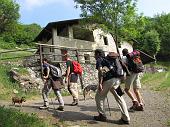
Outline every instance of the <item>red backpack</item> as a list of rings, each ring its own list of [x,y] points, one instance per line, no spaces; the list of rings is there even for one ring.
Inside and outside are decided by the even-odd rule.
[[[135,73],[139,73],[144,71],[144,66],[141,59],[140,54],[140,52],[136,50],[132,52],[128,54],[127,53],[128,62],[128,66],[129,70],[135,72]]]
[[[73,67],[73,72],[80,75],[81,77],[83,70],[81,66],[80,63],[79,63],[76,61],[72,61]]]

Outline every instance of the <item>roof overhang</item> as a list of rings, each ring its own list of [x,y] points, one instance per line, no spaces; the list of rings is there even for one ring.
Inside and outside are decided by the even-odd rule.
[[[46,27],[44,28],[43,29],[35,39],[33,40],[34,42],[43,41],[44,37],[47,41],[51,40],[49,39],[52,38],[52,28],[57,28],[57,26],[68,25],[80,24],[79,23],[79,21],[82,19],[72,19],[70,20],[65,20],[61,21],[53,22],[48,23]]]

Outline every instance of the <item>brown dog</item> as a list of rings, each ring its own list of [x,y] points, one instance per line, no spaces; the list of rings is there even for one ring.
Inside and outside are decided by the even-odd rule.
[[[15,105],[15,103],[19,103],[20,107],[22,107],[22,103],[26,101],[25,97],[20,98],[18,97],[12,97],[12,104]]]

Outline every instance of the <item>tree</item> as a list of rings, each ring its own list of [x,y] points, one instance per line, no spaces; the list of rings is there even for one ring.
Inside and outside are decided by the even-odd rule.
[[[4,33],[2,32],[10,31],[17,22],[17,21],[19,18],[19,5],[12,0],[0,0],[0,34]]]
[[[138,16],[136,13],[136,5],[137,1],[135,0],[74,0],[77,8],[80,7],[82,12],[81,17],[84,17],[89,21],[93,23],[97,23],[97,27],[101,28],[103,30],[108,32],[112,34],[116,41],[116,43],[122,39],[127,39],[134,38],[139,35],[137,28],[140,29],[141,26],[143,26],[141,20],[142,16]],[[137,23],[141,23],[138,27]]]
[[[149,31],[144,34],[143,47],[144,51],[145,51],[154,56],[154,59],[156,55],[160,49],[160,41],[158,32],[156,30],[152,30],[150,31]]]
[[[3,35],[5,41],[8,42],[14,42],[18,45],[24,44],[26,45],[30,45],[30,46],[34,43],[32,43],[34,39],[38,34],[41,30],[41,29],[40,25],[34,24],[27,25],[17,24],[15,30],[15,32],[13,33],[9,32],[11,33],[5,33],[4,36]]]
[[[17,33],[14,35],[15,41],[17,44],[23,44],[30,45],[34,44],[32,43],[34,39],[38,34],[41,30],[41,29],[40,25],[38,25],[34,23],[35,24],[25,25],[18,25],[22,28],[20,29],[18,29]]]
[[[159,54],[161,54],[161,56],[170,56],[169,48],[170,46],[170,13],[168,14],[162,13],[164,14],[158,15],[157,15],[153,18],[154,28],[156,29],[160,36],[161,44],[160,50]]]

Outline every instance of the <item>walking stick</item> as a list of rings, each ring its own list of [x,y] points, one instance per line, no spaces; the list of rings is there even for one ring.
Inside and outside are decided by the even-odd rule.
[[[52,100],[52,97],[51,100],[54,110],[55,110],[55,108],[54,104]]]
[[[109,103],[107,95],[106,97],[108,105],[108,107],[110,115],[111,117],[111,112]]]

